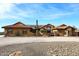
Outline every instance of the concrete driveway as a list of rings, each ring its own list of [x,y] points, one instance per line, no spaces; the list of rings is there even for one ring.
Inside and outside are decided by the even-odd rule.
[[[22,43],[26,43],[39,42],[52,42],[56,41],[57,42],[61,42],[65,41],[66,42],[70,42],[74,41],[75,42],[79,42],[79,37],[0,37],[0,46],[8,45]]]

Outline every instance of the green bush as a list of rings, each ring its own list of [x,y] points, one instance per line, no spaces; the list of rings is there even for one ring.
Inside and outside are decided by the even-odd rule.
[[[0,32],[0,35],[4,35],[4,32]]]

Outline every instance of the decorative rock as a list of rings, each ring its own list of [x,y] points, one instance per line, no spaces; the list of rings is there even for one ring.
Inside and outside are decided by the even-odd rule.
[[[20,56],[22,53],[22,51],[15,51],[11,53],[10,52],[9,56]]]

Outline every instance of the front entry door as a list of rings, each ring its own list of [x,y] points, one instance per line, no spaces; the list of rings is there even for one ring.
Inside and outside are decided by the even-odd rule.
[[[65,35],[63,36],[69,36],[69,31],[65,31]]]
[[[16,33],[16,36],[21,36],[21,34],[18,30]]]

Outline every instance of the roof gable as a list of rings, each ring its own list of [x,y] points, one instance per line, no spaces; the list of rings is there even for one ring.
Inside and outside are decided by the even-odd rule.
[[[75,27],[69,26],[68,25],[67,30],[68,28],[77,29]]]
[[[50,24],[49,24],[42,26],[42,28],[46,28],[51,27],[55,28],[55,26]]]
[[[68,26],[64,24],[61,25],[57,27],[63,27]]]
[[[15,24],[2,27],[3,28],[33,28],[31,27],[26,25],[20,22],[19,22],[15,23]]]
[[[26,25],[20,22],[18,22],[12,25],[14,27],[26,27]]]
[[[58,25],[57,29],[66,29],[68,26],[64,24],[63,24],[59,26]]]

